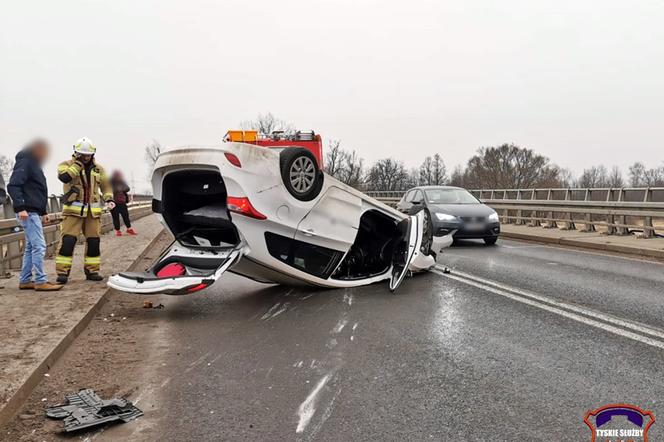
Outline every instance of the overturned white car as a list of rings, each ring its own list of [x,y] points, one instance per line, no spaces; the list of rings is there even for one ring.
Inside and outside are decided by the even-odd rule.
[[[310,150],[300,147],[267,148],[244,142],[227,142],[215,147],[189,147],[167,151],[159,156],[152,178],[154,195],[153,208],[176,239],[167,251],[144,273],[125,272],[110,276],[108,286],[122,291],[141,294],[188,294],[211,286],[226,270],[265,283],[302,284],[331,288],[360,286],[388,279],[390,289],[395,291],[407,273],[428,270],[435,265],[435,253],[451,244],[452,236],[434,237],[426,212],[405,215],[344,184],[321,171],[317,160]]]

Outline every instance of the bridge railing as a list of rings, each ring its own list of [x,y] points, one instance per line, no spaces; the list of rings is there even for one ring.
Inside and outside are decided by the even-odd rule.
[[[578,224],[581,231],[591,232],[600,229],[607,234],[624,235],[635,231],[642,232],[640,236],[647,238],[658,236],[658,232],[664,231],[664,187],[651,187],[649,188],[549,188],[527,189],[478,189],[469,191],[483,202],[496,210],[504,223],[510,223],[548,228],[576,229]],[[404,191],[374,191],[366,194],[393,206],[402,198]]]
[[[11,201],[2,206],[1,214],[5,217],[0,219],[0,278],[5,276],[9,269],[20,269],[24,247],[24,233],[15,215]],[[59,241],[58,225],[62,219],[62,208],[59,196],[52,195],[48,200],[49,223],[44,226],[44,234],[47,245],[47,255],[54,253]],[[152,195],[133,195],[133,201],[128,204],[131,219],[137,219],[152,213],[151,208]],[[112,230],[112,219],[110,213],[106,211],[102,214],[102,233]]]

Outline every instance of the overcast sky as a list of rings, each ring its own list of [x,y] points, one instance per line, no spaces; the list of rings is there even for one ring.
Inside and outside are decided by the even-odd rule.
[[[0,17],[0,154],[11,155],[34,135],[45,135],[54,144],[55,156],[49,169],[49,183],[55,187],[55,163],[68,157],[77,137],[89,136],[98,146],[98,160],[109,169],[120,167],[136,178],[137,186],[146,188],[143,148],[153,137],[164,145],[216,144],[228,129],[267,110],[303,129],[314,129],[326,138],[340,139],[345,147],[357,149],[367,161],[394,155],[412,168],[425,156],[440,152],[449,168],[466,161],[478,147],[510,142],[535,149],[576,173],[595,163],[625,167],[637,159],[653,166],[662,164],[664,148],[664,1],[419,0],[366,0],[96,1],[25,1],[5,2]]]

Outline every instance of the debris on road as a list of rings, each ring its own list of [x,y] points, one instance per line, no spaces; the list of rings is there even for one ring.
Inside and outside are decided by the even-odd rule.
[[[143,304],[143,308],[148,309],[162,309],[166,307],[161,303],[155,306],[152,301],[146,300]]]
[[[47,417],[55,419],[64,419],[64,428],[66,432],[74,431],[111,422],[117,421],[128,422],[142,416],[143,412],[126,399],[115,398],[108,400],[103,400],[92,389],[82,389],[77,393],[66,395],[66,403],[46,408],[45,412]]]

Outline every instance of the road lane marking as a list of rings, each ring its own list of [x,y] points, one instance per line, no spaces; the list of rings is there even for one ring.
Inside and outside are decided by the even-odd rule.
[[[499,248],[516,249],[535,248],[541,247],[543,246],[538,244],[534,245],[527,245],[517,246],[509,245],[502,243],[501,242],[498,246]]]
[[[656,337],[660,339],[664,340],[664,331],[642,324],[632,321],[625,320],[587,308],[556,300],[552,298],[540,295],[487,279],[460,271],[453,271],[454,275],[473,280],[481,284],[485,284],[529,298],[577,313],[621,327]]]
[[[519,302],[536,307],[585,324],[662,349],[664,349],[664,332],[644,325],[618,318],[578,306],[559,301],[482,278],[462,272],[455,271],[449,275],[438,270],[433,270],[433,273],[485,290]]]

